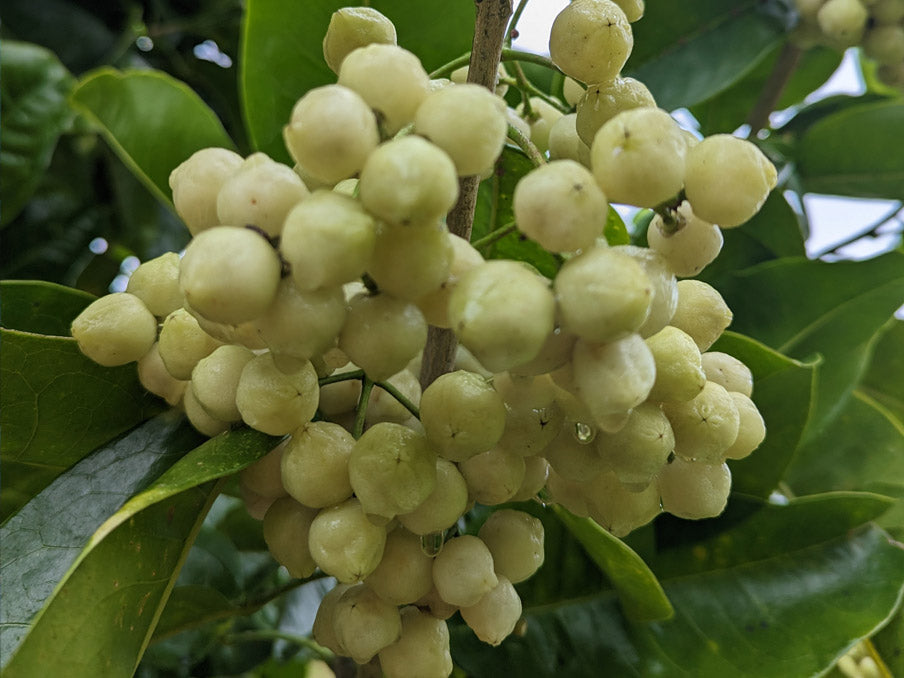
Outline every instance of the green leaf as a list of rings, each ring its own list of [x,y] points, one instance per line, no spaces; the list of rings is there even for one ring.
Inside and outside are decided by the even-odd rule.
[[[43,281],[29,281],[5,280],[0,282],[0,322],[4,328],[39,334],[66,337],[70,337],[70,326],[75,317],[96,297],[86,292]]]
[[[711,98],[741,79],[779,43],[784,33],[783,22],[771,13],[771,4],[752,0],[693,0],[682,2],[666,0],[647,1],[644,17],[634,24],[634,49],[623,73],[642,81],[650,90],[660,107],[668,110],[689,106]]]
[[[503,152],[494,175],[480,183],[471,237],[472,242],[487,235],[493,230],[513,221],[512,201],[515,187],[519,180],[533,169],[533,164],[521,151],[507,146]],[[529,263],[544,275],[553,279],[559,268],[560,264],[557,258],[521,233],[517,229],[481,251],[486,258],[515,259]]]
[[[716,96],[692,107],[691,111],[700,124],[700,131],[705,135],[720,133],[731,133],[745,123],[776,64],[780,54],[789,47],[785,43],[775,47],[769,55],[757,64],[755,68],[742,79]],[[826,47],[816,47],[802,52],[797,63],[774,109],[782,110],[801,103],[807,95],[829,78],[839,66],[843,55],[839,51]]]
[[[825,117],[808,128],[797,145],[795,156],[798,172],[806,191],[858,197],[896,199],[904,199],[904,156],[889,148],[889,139],[899,138],[904,127],[904,104],[899,100],[891,100],[848,108]]]
[[[211,109],[185,84],[160,71],[120,71],[110,68],[102,68],[83,77],[71,95],[72,106],[94,123],[120,158],[163,203],[171,205],[168,177],[173,169],[195,152],[207,147],[234,148],[234,144]]]
[[[754,453],[741,460],[732,460],[729,465],[732,472],[732,492],[767,498],[777,487],[800,442],[811,412],[812,395],[818,381],[818,366],[813,363],[807,364],[788,358],[749,338],[727,331],[711,349],[731,354],[746,364],[753,371],[754,381],[753,401],[763,416],[767,430],[766,439]]]
[[[163,639],[185,630],[199,625],[199,621],[206,622],[229,618],[243,611],[219,591],[210,587],[194,585],[177,586],[173,589],[154,631],[154,641]]]
[[[51,596],[54,588],[77,559],[82,548],[97,528],[133,494],[145,488],[165,469],[200,442],[201,438],[177,412],[171,411],[150,420],[118,440],[97,450],[57,478],[0,529],[0,534],[4,547],[0,553],[0,573],[4,581],[22,582],[20,586],[6,588],[0,614],[0,657],[7,662],[27,631],[29,622]]]
[[[248,0],[246,8],[240,66],[241,99],[251,139],[255,147],[284,162],[291,162],[282,142],[281,133],[297,100],[310,89],[335,82],[336,77],[323,60],[322,43],[332,12],[349,4],[340,0],[318,0],[301,3],[286,3],[279,0]],[[424,0],[414,3],[404,0],[374,0],[367,4],[390,18],[396,26],[399,45],[418,55],[428,72],[469,50],[472,38],[474,11],[472,3],[441,0]]]
[[[858,382],[867,364],[872,346],[880,330],[904,300],[904,253],[892,252],[867,261],[827,263],[796,258],[774,260],[725,277],[719,289],[734,312],[733,329],[753,337],[785,354],[800,359],[819,354],[825,359],[821,366],[815,409],[806,437],[816,435],[837,412]]]
[[[755,563],[664,580],[663,587],[677,614],[671,621],[633,624],[622,616],[613,593],[526,611],[526,632],[520,636],[512,636],[495,649],[482,644],[463,626],[453,629],[453,659],[474,678],[502,675],[567,678],[595,678],[602,675],[683,678],[802,678],[820,674],[857,640],[869,635],[889,619],[901,596],[904,551],[877,528],[864,528],[847,537],[812,545]]]
[[[578,518],[563,508],[555,506],[553,511],[577,538],[610,581],[618,594],[621,606],[627,618],[637,622],[667,619],[673,615],[674,611],[659,582],[641,558],[620,539],[616,537],[589,518]]]
[[[162,401],[145,391],[139,382],[134,364],[113,368],[101,367],[83,355],[72,338],[53,337],[12,330],[1,329],[0,333],[3,349],[0,353],[0,380],[3,406],[0,410],[0,426],[4,432],[0,440],[0,472],[3,476],[4,487],[0,503],[4,521],[61,473],[97,447],[157,413],[164,407]]]
[[[892,676],[904,675],[904,611],[899,610],[897,614],[872,640],[875,648],[885,663]]]
[[[49,641],[56,647],[76,647],[75,653],[57,652],[52,660],[81,666],[79,675],[131,675],[148,643],[188,551],[217,492],[215,480],[239,471],[273,448],[274,438],[250,429],[238,429],[213,438],[182,457],[143,491],[135,495],[96,529],[87,544],[48,597],[6,669],[5,676],[30,676],[48,666],[42,659]],[[82,624],[91,626],[92,633],[86,638]],[[118,619],[128,619],[132,623],[128,629]]]
[[[860,388],[863,393],[881,404],[895,415],[899,420],[904,421],[904,320],[893,319],[876,344],[871,361]]]
[[[604,227],[603,234],[607,242],[610,246],[614,246],[631,244],[631,237],[625,224],[617,210],[610,206],[607,215],[606,223]]]
[[[5,39],[0,57],[0,107],[3,113],[0,123],[3,145],[0,154],[0,182],[3,186],[3,207],[0,224],[6,225],[18,214],[34,192],[49,164],[59,137],[71,123],[73,116],[66,98],[75,80],[53,53],[37,45]]]
[[[895,499],[876,494],[863,492],[828,492],[789,500],[783,505],[740,495],[733,495],[724,513],[717,518],[697,521],[682,520],[666,514],[655,520],[657,552],[649,563],[660,578],[669,578],[740,566],[773,558],[789,552],[830,541],[884,514],[894,505]]]

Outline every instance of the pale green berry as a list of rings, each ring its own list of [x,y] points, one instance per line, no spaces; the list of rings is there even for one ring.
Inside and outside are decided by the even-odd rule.
[[[174,251],[168,253],[142,263],[130,276],[126,291],[138,297],[157,318],[164,318],[182,306],[184,299],[179,284],[180,257]]]
[[[726,505],[731,487],[731,473],[726,463],[713,464],[676,458],[661,471],[658,477],[658,486],[662,501],[663,510],[678,517],[693,520],[715,517],[722,513]]]
[[[581,162],[580,148],[583,143],[576,132],[576,114],[570,113],[559,118],[550,129],[548,140],[550,160],[565,159],[579,162],[586,167],[589,163]]]
[[[553,332],[549,334],[540,351],[531,361],[510,368],[509,372],[514,375],[540,375],[550,373],[566,364],[570,359],[577,336],[557,327]]]
[[[297,361],[292,370],[285,371],[276,366],[272,353],[265,353],[255,357],[246,364],[242,371],[236,393],[236,403],[244,422],[254,429],[273,435],[286,435],[311,420],[317,409],[319,393],[317,374],[309,361]]]
[[[335,191],[318,190],[305,200],[297,204],[287,215],[280,242],[280,253],[291,266],[292,277],[298,289],[307,290],[337,286],[360,278],[371,262],[376,238],[376,226],[372,217],[365,212],[358,201]]]
[[[579,340],[575,345],[573,358],[574,380],[578,395],[588,408],[596,423],[604,424],[606,416],[624,413],[646,400],[655,381],[655,363],[652,353],[639,334],[631,334],[621,339],[602,345],[592,344]]]
[[[217,348],[209,355],[201,359],[192,370],[191,379],[191,388],[195,397],[201,405],[211,416],[222,421],[232,422],[241,420],[241,414],[236,405],[236,395],[239,381],[243,368],[255,356],[250,350],[242,346],[224,345]]]
[[[678,301],[677,280],[665,258],[657,252],[648,248],[629,245],[621,245],[613,248],[615,251],[627,254],[641,264],[651,284],[652,296],[649,315],[637,331],[640,335],[646,338],[659,331],[669,323],[676,310]]]
[[[401,299],[414,302],[428,294],[437,291],[448,277],[454,255],[446,226],[441,221],[415,227],[387,224],[383,224],[378,228],[373,256],[366,270],[380,290]]]
[[[691,279],[679,281],[677,285],[678,295],[678,305],[669,323],[690,335],[694,340],[701,352],[706,351],[717,340],[732,321],[733,314],[718,291],[707,283]]]
[[[444,530],[454,525],[466,510],[468,502],[468,489],[464,478],[455,464],[440,457],[436,464],[436,483],[434,489],[421,504],[411,512],[397,515],[399,522],[408,530],[419,535],[426,535]]]
[[[463,619],[481,641],[493,646],[497,646],[512,633],[521,616],[522,610],[522,604],[520,598],[511,582],[504,575],[499,574],[497,585],[483,596],[474,606],[462,606],[460,612]]]
[[[239,168],[225,180],[217,196],[217,213],[219,223],[241,226],[253,225],[273,238],[281,233],[286,216],[292,207],[309,195],[309,191],[297,174],[289,167],[273,160],[263,153],[259,152],[248,156]]]
[[[491,514],[479,530],[478,535],[486,544],[492,555],[496,573],[505,577],[512,583],[518,583],[529,578],[541,567],[545,559],[543,522],[526,512],[511,509],[500,509]]]
[[[697,217],[691,210],[686,200],[677,210],[678,230],[674,231],[666,230],[661,217],[655,216],[648,229],[647,235],[649,247],[660,254],[665,259],[676,276],[681,277],[691,277],[696,275],[715,259],[721,250],[723,243],[723,236],[720,228]]]
[[[488,506],[498,505],[510,500],[522,485],[525,475],[525,463],[522,455],[504,448],[496,447],[486,452],[470,457],[458,465],[467,484],[470,497],[475,501]]]
[[[544,154],[549,149],[549,136],[552,127],[559,118],[563,117],[563,112],[540,97],[530,97],[531,115],[526,119],[529,123],[529,133],[528,137],[535,146]],[[518,107],[520,111],[524,107]]]
[[[352,498],[340,504],[321,510],[311,525],[308,541],[311,553],[318,566],[325,572],[343,583],[353,583],[361,581],[379,565],[385,545],[386,531],[384,526],[375,525],[367,518],[358,499]]]
[[[869,30],[864,38],[863,45],[865,54],[880,64],[894,66],[904,62],[904,26],[898,25],[886,25],[884,26],[877,26]]]
[[[576,116],[575,125],[578,136],[588,146],[592,145],[597,131],[608,121],[623,111],[643,107],[656,107],[655,100],[645,85],[636,79],[628,77],[617,77],[611,80],[589,86],[576,104]]]
[[[574,107],[582,97],[586,88],[581,83],[570,77],[565,76],[563,84],[563,94],[565,102],[570,106]]]
[[[186,302],[198,313],[207,319],[218,323],[237,324],[252,320],[263,314],[274,298],[280,281],[281,263],[275,250],[264,237],[250,229],[232,226],[218,226],[206,230],[194,237],[187,247],[181,263],[179,280]]]
[[[675,454],[684,459],[691,459],[710,464],[718,464],[724,460],[726,452],[736,440],[739,431],[740,417],[737,406],[732,395],[721,386],[712,382],[707,382],[700,394],[690,401],[663,403],[662,407],[671,424],[675,437]]]
[[[285,496],[287,494],[282,481],[281,466],[283,456],[287,441],[283,441],[262,457],[243,469],[239,474],[239,485],[243,491],[248,490],[259,496],[274,499]]]
[[[687,152],[685,167],[685,188],[687,199],[693,211],[699,218],[723,228],[735,227],[747,221],[757,213],[777,181],[777,173],[775,167],[755,145],[748,141],[726,134],[719,134],[705,138]]]
[[[687,401],[697,396],[704,387],[707,379],[702,365],[701,353],[692,337],[676,327],[668,326],[645,340],[652,353],[656,364],[656,379],[648,399],[658,402],[667,401]]]
[[[614,472],[604,472],[582,486],[584,491],[590,517],[600,525],[618,537],[622,537],[653,520],[661,511],[659,490],[655,482],[640,492],[633,491],[620,482]]]
[[[108,367],[123,365],[140,359],[151,350],[157,336],[157,320],[140,299],[132,294],[121,292],[101,297],[89,304],[71,323],[71,334],[83,354],[100,365]]]
[[[484,542],[476,536],[464,535],[450,539],[445,544],[434,560],[433,573],[434,584],[441,598],[449,604],[461,607],[465,607],[477,604],[483,596],[497,585],[499,581],[494,571],[492,555]]]
[[[419,136],[405,136],[385,142],[369,155],[361,173],[359,182],[361,202],[368,211],[378,218],[391,223],[408,226],[435,222],[445,216],[457,200],[459,188],[455,165],[447,153],[437,146]]]
[[[766,435],[766,428],[762,415],[754,403],[748,396],[735,392],[729,392],[739,412],[739,428],[738,435],[734,442],[725,453],[726,459],[741,459],[746,457],[759,447]]]
[[[373,572],[365,578],[364,584],[371,589],[384,600],[394,605],[403,605],[413,603],[429,593],[433,586],[432,574],[433,560],[421,547],[421,537],[399,527],[388,534],[381,562]]]
[[[554,160],[530,172],[518,181],[514,191],[512,208],[519,230],[549,251],[558,252],[571,252],[588,248],[602,235],[607,215],[608,203],[604,194],[597,185],[591,172],[573,160]]]
[[[204,332],[195,318],[186,309],[178,309],[169,315],[163,322],[158,339],[158,350],[165,367],[174,378],[188,381],[197,362],[211,353],[222,343]]]
[[[842,48],[850,47],[858,44],[863,36],[869,15],[866,8],[860,0],[827,0],[819,10],[816,17],[819,27],[835,46]]]
[[[415,117],[415,130],[447,153],[454,163],[458,175],[463,176],[483,173],[492,167],[501,152],[506,139],[507,129],[504,100],[477,84],[466,83],[443,88],[430,93],[418,107]]]
[[[515,502],[526,501],[534,499],[547,483],[549,471],[549,465],[546,459],[538,455],[534,455],[525,458],[525,476],[521,486],[515,494],[511,497],[511,501]]]
[[[609,0],[576,0],[565,7],[556,17],[551,29],[549,43],[550,57],[557,67],[567,75],[586,83],[596,83],[608,81],[617,76],[633,49],[633,35],[629,21],[619,6]]]
[[[396,606],[382,599],[373,591],[363,584],[348,588],[340,597],[333,611],[333,625],[337,640],[352,659],[359,664],[366,664],[381,650],[396,641],[401,633],[401,619]]]
[[[175,210],[185,223],[192,235],[196,235],[206,229],[220,224],[217,214],[217,196],[222,185],[229,176],[241,166],[244,158],[231,150],[220,148],[206,148],[196,152],[172,171],[168,180],[172,193]]]
[[[325,184],[332,185],[359,172],[369,154],[377,147],[379,140],[377,122],[369,105],[359,94],[340,84],[319,87],[308,91],[294,106],[289,123],[284,127],[283,136],[287,149],[304,173]],[[312,182],[305,180],[306,186],[317,188]]]
[[[408,423],[412,416],[411,412],[398,400],[386,390],[380,386],[372,390],[365,417],[365,426],[368,427],[380,422],[403,423]],[[421,396],[421,388],[417,377],[409,369],[404,369],[387,379],[383,383],[396,389],[397,392],[415,407],[419,407]]]
[[[339,583],[334,586],[322,599],[317,609],[312,630],[312,634],[317,643],[341,656],[348,656],[348,653],[339,641],[333,623],[334,612],[339,601],[344,594],[352,585]]]
[[[449,632],[446,622],[427,612],[423,612],[415,606],[408,606],[401,610],[402,631],[398,641],[379,652],[380,666],[386,678],[446,678],[454,671],[449,646]]]
[[[643,17],[645,6],[645,0],[613,0],[625,13],[629,21],[633,23]]]
[[[666,463],[674,448],[675,440],[669,420],[657,405],[643,402],[632,411],[625,424],[619,431],[611,433],[599,431],[595,443],[600,455],[610,470],[614,472],[619,481],[631,489],[641,489],[649,485],[653,478]]]
[[[543,451],[543,455],[557,474],[568,480],[583,481],[598,474],[606,468],[606,464],[604,460],[599,454],[595,446],[579,438],[576,428],[583,425],[566,420],[560,428],[558,434]]]
[[[885,25],[891,25],[899,23],[904,20],[904,0],[879,0],[870,7],[870,15],[878,24]]]
[[[219,420],[209,415],[197,400],[189,386],[184,390],[182,403],[186,416],[193,427],[202,434],[209,437],[214,437],[226,431],[230,428],[230,423],[225,421]]]
[[[703,368],[707,380],[720,384],[730,392],[736,392],[751,398],[753,388],[753,376],[751,370],[743,362],[732,356],[721,352],[709,351],[701,354]]]
[[[302,505],[290,497],[283,497],[275,500],[265,514],[263,521],[263,535],[271,554],[277,562],[286,567],[292,577],[303,579],[311,576],[317,567],[308,549],[308,538],[310,527],[317,514],[316,510]]]
[[[587,500],[584,494],[584,487],[586,483],[566,479],[557,474],[554,469],[549,468],[548,473],[546,489],[550,501],[560,505],[578,517],[589,517],[589,510]]]
[[[345,7],[334,12],[331,17],[322,45],[324,58],[330,69],[338,74],[343,60],[353,50],[373,43],[396,44],[397,36],[395,27],[391,20],[374,8],[365,7]]]
[[[308,423],[293,433],[285,448],[281,461],[281,479],[286,491],[302,504],[316,508],[322,508],[340,503],[350,497],[353,492],[349,479],[348,462],[355,440],[345,429],[334,423],[319,421]]]
[[[421,310],[429,324],[438,327],[449,328],[448,307],[450,297],[460,278],[466,272],[484,263],[484,257],[465,239],[446,231],[445,236],[451,252],[451,260],[449,264],[447,277],[438,288],[416,299],[417,306]]]
[[[188,381],[177,379],[170,374],[160,356],[158,343],[155,342],[151,349],[138,360],[137,364],[139,381],[146,390],[164,399],[170,406],[177,406],[181,400]]]
[[[499,97],[504,97],[508,90],[508,85],[503,80],[510,77],[505,66],[505,62],[500,62],[497,71],[496,81],[494,87],[494,93]],[[464,84],[468,82],[469,72],[469,65],[465,65],[454,70],[450,75],[447,83]]]

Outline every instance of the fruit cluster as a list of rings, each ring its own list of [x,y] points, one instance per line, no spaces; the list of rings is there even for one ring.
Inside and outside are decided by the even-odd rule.
[[[550,39],[551,60],[569,77],[578,112],[562,115],[568,104],[525,97],[518,116],[499,95],[476,85],[431,79],[415,56],[396,44],[393,23],[371,8],[346,8],[333,14],[323,52],[339,81],[307,92],[295,105],[283,135],[294,169],[257,152],[245,158],[221,147],[198,151],[170,174],[174,206],[194,236],[182,257],[173,252],[138,266],[125,291],[94,301],[73,323],[71,332],[86,355],[104,366],[136,362],[145,388],[182,408],[196,429],[211,437],[241,423],[285,440],[241,475],[241,488],[274,556],[293,576],[308,577],[318,568],[340,582],[320,606],[314,631],[317,642],[362,664],[378,656],[386,676],[447,676],[452,670],[445,620],[457,611],[483,641],[497,645],[516,628],[522,605],[513,585],[530,577],[543,562],[543,523],[522,510],[496,509],[475,535],[460,532],[461,519],[475,503],[491,506],[536,498],[556,502],[622,536],[665,511],[690,519],[717,515],[725,506],[732,478],[725,460],[748,456],[766,436],[763,421],[751,399],[753,375],[739,360],[709,349],[731,321],[731,312],[715,288],[691,278],[719,254],[722,232],[753,217],[776,182],[775,169],[753,144],[724,134],[699,140],[662,111],[642,84],[618,75],[634,44],[629,20],[643,13],[641,1],[575,0],[556,19]],[[449,232],[444,219],[458,198],[460,176],[491,175],[509,135],[532,149],[539,165],[519,181],[512,200],[518,229],[564,261],[553,281],[519,261],[486,259],[468,241]],[[610,201],[656,210],[647,247],[609,246],[603,236]],[[430,325],[453,330],[461,343],[456,369],[421,389],[417,376]]]
[[[866,56],[878,63],[877,77],[887,85],[904,91],[904,0],[793,0],[800,17],[800,24],[795,31],[794,40],[801,47],[807,48],[817,45],[824,45],[841,50],[851,47],[861,46]]]

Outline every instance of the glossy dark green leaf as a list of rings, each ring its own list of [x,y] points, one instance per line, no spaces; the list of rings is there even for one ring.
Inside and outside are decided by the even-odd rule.
[[[144,489],[180,457],[203,440],[177,412],[168,412],[148,421],[121,438],[98,450],[61,475],[0,528],[0,534],[4,547],[0,552],[0,573],[5,582],[20,582],[19,586],[7,586],[4,591],[4,603],[0,610],[0,656],[7,662],[27,630],[28,623],[52,595],[56,586],[77,559],[83,547],[98,527],[136,492]],[[5,485],[11,481],[8,474],[4,479]]]
[[[895,318],[884,331],[874,349],[870,365],[859,389],[895,414],[899,420],[904,421],[904,321]]]
[[[651,623],[630,623],[622,616],[613,593],[526,611],[526,633],[510,637],[495,649],[480,643],[465,626],[453,629],[453,659],[475,678],[503,675],[567,678],[596,678],[600,675],[683,678],[804,678],[822,673],[857,639],[868,636],[889,619],[898,602],[904,577],[904,551],[877,528],[864,528],[845,538],[828,541],[753,563],[663,581],[664,589],[676,612],[673,620]]]
[[[5,520],[67,468],[101,445],[162,410],[165,406],[162,401],[146,392],[139,383],[134,365],[111,368],[101,367],[81,354],[74,339],[1,329],[0,390],[3,400],[0,418],[3,434],[0,440],[0,472],[3,476],[2,515]]]
[[[295,102],[310,89],[337,81],[336,77],[323,60],[322,43],[332,12],[349,4],[340,0],[317,0],[301,3],[286,3],[279,0],[249,0],[246,7],[240,70],[241,97],[250,136],[255,147],[284,162],[289,162],[289,157],[283,145],[281,133]],[[367,4],[388,16],[396,26],[399,45],[419,56],[428,72],[469,50],[472,38],[474,9],[471,2],[439,0],[423,0],[414,4],[403,0],[374,0]]]
[[[904,611],[899,610],[898,614],[877,634],[873,638],[873,644],[892,676],[904,675]]]
[[[842,537],[852,530],[883,515],[895,504],[894,498],[868,492],[829,492],[787,500],[783,503],[774,503],[741,495],[732,496],[724,513],[717,518],[697,521],[682,520],[665,514],[655,521],[657,552],[650,564],[661,579],[728,568],[761,561]]]
[[[625,74],[640,80],[650,89],[660,107],[669,110],[707,100],[740,80],[778,44],[784,33],[783,21],[772,13],[773,5],[755,0],[692,0],[685,2],[674,2],[670,0],[650,0],[646,5],[645,16],[634,24],[634,49],[624,70]]]
[[[0,224],[6,225],[18,214],[39,184],[42,174],[48,166],[59,136],[71,123],[73,115],[66,98],[75,80],[53,53],[37,45],[5,39],[0,54],[0,106],[3,112],[0,123],[3,145],[0,151],[0,182],[3,186],[3,207]]]
[[[787,201],[780,192],[774,191],[769,196],[757,214],[742,226],[723,230],[724,243],[718,257],[702,271],[698,278],[719,287],[719,278],[762,262],[783,257],[805,256],[804,242],[798,218]]]
[[[233,144],[216,116],[200,97],[183,83],[160,71],[120,71],[110,68],[102,68],[87,75],[80,80],[71,97],[72,105],[97,126],[106,140],[124,162],[163,203],[171,204],[168,178],[171,171],[194,152],[207,147],[233,148]]]
[[[63,337],[70,337],[70,326],[75,317],[96,297],[83,291],[43,281],[29,281],[5,280],[0,282],[0,323],[6,329]]]
[[[16,652],[6,670],[7,675],[29,676],[40,670],[42,649],[50,639],[68,646],[79,646],[74,656],[59,652],[53,661],[72,661],[85,675],[131,674],[148,642],[187,554],[201,526],[201,522],[217,493],[215,480],[237,472],[265,454],[273,446],[274,438],[249,429],[238,429],[209,440],[176,461],[146,489],[131,497],[97,528],[59,583],[51,580],[49,595],[39,603],[40,610]],[[124,619],[135,620],[130,629],[117,621],[116,609],[124,609]],[[82,623],[91,623],[91,637],[79,635]]]
[[[834,415],[859,381],[868,362],[871,348],[879,332],[904,299],[904,253],[892,252],[867,261],[828,263],[797,258],[775,260],[726,276],[719,288],[734,313],[732,329],[753,337],[789,356],[802,360],[819,353],[823,357],[814,412],[806,436],[815,435]]]
[[[603,233],[608,244],[612,246],[623,245],[631,244],[631,238],[626,225],[616,209],[610,206],[607,216],[606,222]]]
[[[861,197],[896,199],[904,199],[904,155],[889,148],[889,139],[900,139],[904,128],[904,104],[898,99],[848,108],[823,118],[809,127],[799,141],[795,158],[799,175],[806,190],[812,192]]]
[[[767,436],[761,446],[745,459],[730,461],[733,492],[766,498],[777,487],[798,446],[811,413],[813,392],[818,382],[818,365],[793,360],[747,337],[727,331],[711,349],[728,353],[743,361],[754,374],[753,400],[766,422]]]
[[[605,574],[618,594],[620,604],[627,618],[638,622],[668,619],[674,614],[673,608],[656,577],[640,557],[621,540],[588,518],[580,518],[560,507],[554,507],[555,513],[581,543],[591,557]]]
[[[240,613],[241,609],[215,588],[192,585],[176,585],[169,598],[154,631],[154,641],[159,640],[197,625],[201,622],[208,622],[231,617]]]
[[[793,49],[785,43],[777,47],[748,74],[742,79],[716,96],[692,107],[691,111],[700,124],[701,131],[704,135],[733,132],[746,122],[771,74],[783,49]],[[842,52],[826,47],[816,47],[802,52],[790,78],[783,89],[775,110],[782,110],[801,103],[807,95],[827,80],[841,63]]]

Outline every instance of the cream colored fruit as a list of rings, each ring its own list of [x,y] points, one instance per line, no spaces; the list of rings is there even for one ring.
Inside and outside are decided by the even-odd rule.
[[[460,611],[462,618],[480,640],[492,646],[497,646],[512,633],[521,616],[522,604],[520,599],[512,584],[505,576],[500,574],[497,585],[483,596],[475,605],[462,607]]]
[[[281,460],[281,479],[286,491],[302,504],[316,508],[323,508],[337,504],[349,498],[353,492],[349,479],[348,462],[355,441],[351,434],[339,425],[323,421],[308,423],[294,432],[287,444]]]
[[[358,500],[353,498],[338,505],[321,510],[312,523],[309,534],[309,548],[316,563],[324,572],[344,583],[353,583],[361,581],[379,565],[385,545],[386,531],[384,527],[373,524],[366,516]]]
[[[383,649],[379,654],[381,668],[386,678],[447,678],[454,670],[449,648],[449,632],[446,623],[427,612],[423,612],[415,606],[408,606],[401,610],[402,631],[400,639],[395,643]]]
[[[684,201],[677,211],[678,230],[670,231],[664,225],[661,216],[655,216],[648,229],[647,236],[650,249],[656,251],[664,258],[675,275],[679,277],[690,277],[695,276],[717,257],[723,245],[723,236],[720,228],[699,218],[691,211],[689,203]]]
[[[421,504],[411,512],[397,515],[399,522],[408,530],[419,535],[427,535],[452,527],[465,511],[468,503],[468,489],[464,478],[455,464],[440,457],[436,464],[436,483],[434,489]]]
[[[492,555],[482,540],[473,535],[463,535],[448,540],[434,560],[433,573],[434,584],[441,598],[449,604],[464,607],[477,604],[483,596],[497,585],[499,581],[494,571]]]
[[[707,382],[700,394],[691,400],[684,402],[663,403],[662,407],[671,424],[675,437],[675,454],[684,459],[695,460],[710,464],[718,464],[724,460],[727,451],[737,439],[741,417],[732,395],[721,386],[712,382]]]
[[[655,99],[644,84],[634,78],[626,77],[617,77],[610,80],[588,86],[577,103],[575,125],[578,136],[588,146],[592,145],[597,132],[603,124],[623,111],[643,107],[656,107]]]
[[[244,346],[228,345],[218,346],[210,355],[200,359],[192,370],[190,386],[195,397],[205,410],[216,419],[232,422],[241,420],[241,414],[236,405],[236,394],[241,373],[245,366],[255,355]]]
[[[391,20],[378,11],[370,7],[345,7],[334,12],[331,17],[322,45],[324,58],[330,69],[338,74],[343,60],[353,50],[373,43],[396,44],[397,36],[395,27]]]
[[[679,281],[677,285],[678,295],[678,303],[670,324],[691,335],[701,352],[705,351],[717,340],[732,321],[733,314],[718,291],[706,283],[696,280],[689,279]]]
[[[567,75],[584,83],[597,83],[609,80],[617,76],[633,49],[633,35],[629,21],[620,7],[609,0],[576,0],[564,8],[556,17],[551,29],[549,47],[551,60]]]
[[[309,361],[294,361],[293,369],[285,371],[277,366],[271,353],[264,353],[253,358],[243,368],[236,391],[236,404],[245,423],[252,428],[273,435],[286,435],[311,420],[317,409],[319,390],[316,372]]]
[[[731,473],[726,463],[710,464],[676,458],[663,469],[658,478],[658,486],[662,501],[663,510],[681,518],[693,520],[718,516],[725,509],[731,487]]]
[[[275,500],[266,513],[263,520],[263,535],[271,554],[280,564],[285,566],[293,578],[309,578],[314,572],[317,566],[310,554],[308,546],[308,537],[311,524],[317,514],[316,510],[302,505],[290,497],[283,497]]]
[[[377,232],[373,254],[367,270],[381,291],[414,303],[426,295],[437,291],[448,278],[454,255],[447,228],[441,221],[415,226],[381,224]]]
[[[512,583],[518,583],[531,577],[542,565],[545,559],[544,544],[544,530],[542,522],[534,516],[523,511],[508,509],[500,509],[491,514],[479,530],[478,537],[484,541],[491,553],[497,575],[505,576]]]
[[[743,362],[732,356],[722,352],[710,351],[702,354],[702,364],[707,380],[720,384],[730,392],[737,392],[751,398],[753,388],[753,376],[751,370]]]
[[[433,559],[425,553],[421,545],[421,537],[399,527],[388,534],[382,560],[375,570],[365,578],[364,583],[384,600],[394,605],[403,605],[413,603],[429,593],[433,586],[432,573]]]
[[[333,611],[333,625],[336,637],[349,656],[358,664],[366,664],[381,650],[396,641],[401,633],[401,619],[396,606],[382,599],[373,591],[363,584],[349,588],[341,595]]]
[[[155,342],[157,331],[157,322],[154,316],[137,296],[122,292],[105,295],[92,302],[72,322],[70,330],[81,352],[96,363],[108,367],[123,365],[138,360],[150,351]]]
[[[133,294],[143,301],[149,311],[159,318],[164,318],[172,312],[183,306],[184,297],[178,283],[180,263],[179,255],[173,251],[144,262],[131,274],[126,288],[126,292]]]
[[[229,176],[241,166],[243,158],[233,151],[223,148],[212,147],[199,150],[179,165],[170,173],[168,181],[172,194],[175,210],[185,223],[193,236],[220,223],[217,216],[217,196],[222,185]]]

